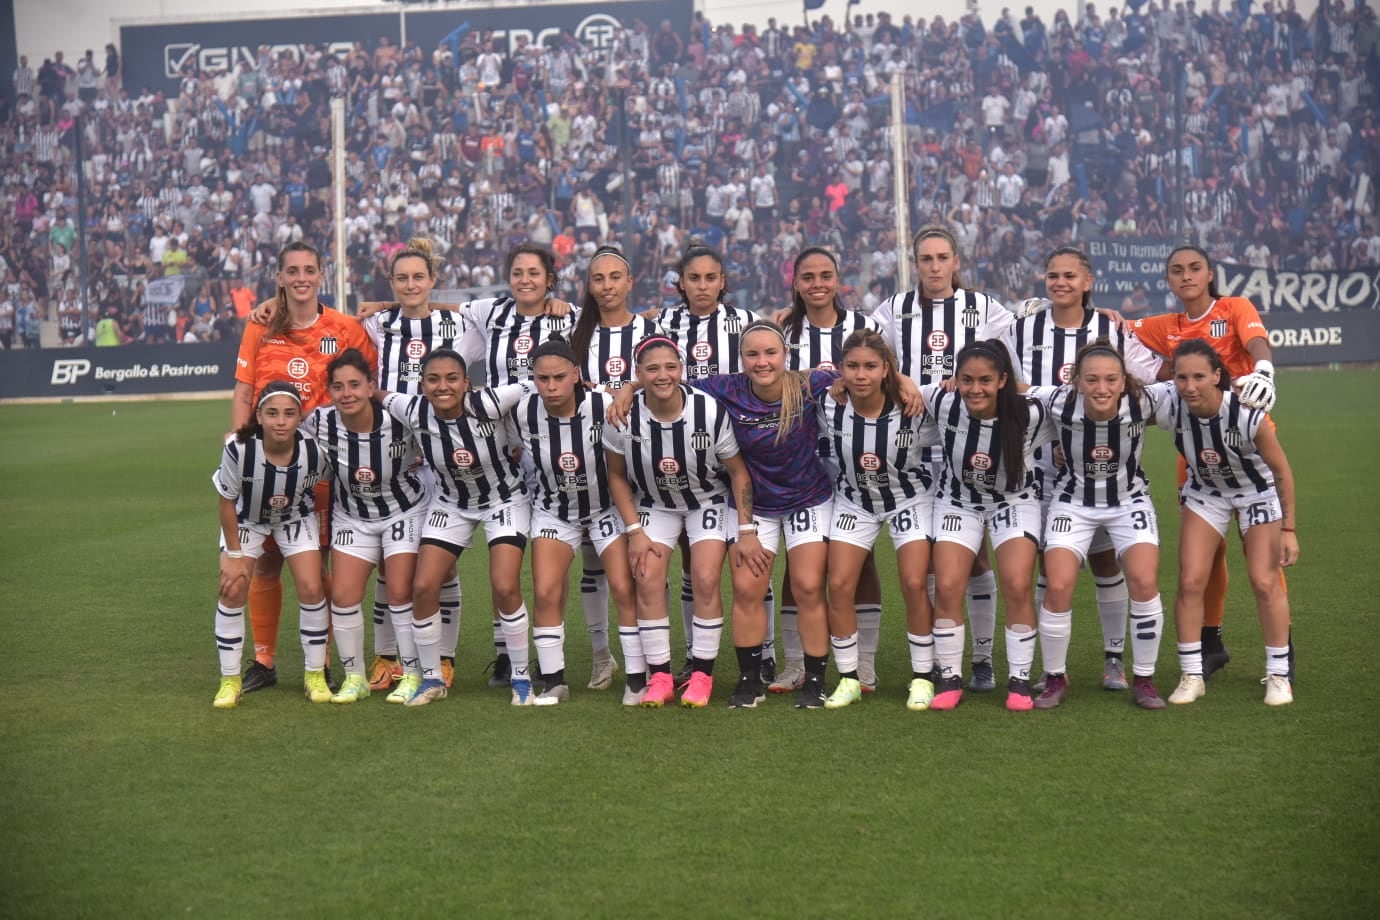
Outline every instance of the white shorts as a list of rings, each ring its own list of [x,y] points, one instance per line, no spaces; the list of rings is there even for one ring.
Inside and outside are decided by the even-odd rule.
[[[364,521],[351,517],[336,507],[332,522],[332,550],[376,564],[381,560],[400,554],[417,554],[425,510],[415,508],[380,521]]]
[[[587,535],[598,556],[602,556],[608,546],[624,535],[623,523],[615,507],[595,514],[591,519],[581,522],[569,522],[542,508],[533,508],[530,533],[533,538],[557,540],[569,544],[574,551],[578,552]]]
[[[271,536],[284,558],[306,551],[320,550],[318,516],[314,513],[307,517],[274,525],[240,523],[238,527],[241,551],[251,558],[257,559],[263,555],[266,541]],[[227,551],[223,532],[220,539],[220,550]]]
[[[754,515],[754,522],[757,526],[757,536],[763,548],[774,555],[778,550],[784,530],[785,543],[787,552],[798,546],[812,543],[827,542],[832,520],[833,499],[817,505],[780,516]],[[731,528],[735,540],[737,535],[738,524],[735,512]]]
[[[989,533],[993,550],[1012,539],[1026,537],[1038,548],[1041,518],[1039,501],[1032,497],[990,507],[976,508],[956,506],[948,503],[935,503],[932,530],[935,542],[952,542],[961,544],[976,554],[981,551],[984,530]]]
[[[1283,519],[1281,503],[1275,487],[1263,492],[1233,497],[1220,497],[1198,492],[1185,485],[1181,492],[1182,507],[1208,522],[1225,538],[1230,521],[1234,515],[1238,522],[1239,531],[1243,536],[1252,526],[1272,523]]]
[[[926,494],[892,512],[872,513],[842,496],[835,496],[833,520],[829,539],[871,550],[879,537],[883,523],[887,526],[894,547],[898,548],[914,541],[930,539],[933,516],[933,496]]]
[[[1115,549],[1115,544],[1105,528],[1099,526],[1095,531],[1092,537],[1091,542],[1080,554],[1080,558]],[[1048,482],[1041,498],[1042,521],[1044,525],[1041,532],[1047,531],[1051,508],[1053,503],[1051,495],[1052,490]],[[1060,503],[1063,508],[1075,507],[1066,503]],[[1125,550],[1117,549],[1118,555]],[[1063,548],[1072,548],[1067,545]]]
[[[691,546],[705,540],[728,541],[729,519],[736,521],[736,511],[725,504],[713,504],[698,509],[682,511],[664,508],[640,508],[638,514],[644,532],[652,542],[671,548],[677,545],[680,534],[684,531]]]
[[[1098,536],[1104,537],[1119,558],[1135,544],[1158,545],[1157,520],[1153,503],[1148,499],[1121,507],[1090,508],[1070,503],[1055,502],[1047,515],[1044,536],[1045,551],[1056,548],[1069,550],[1079,557],[1080,563],[1091,553],[1097,552]]]
[[[474,531],[482,523],[489,546],[502,542],[525,548],[531,521],[531,506],[527,496],[521,496],[504,505],[483,511],[467,511],[445,504],[433,504],[425,514],[420,541],[423,545],[429,543],[457,552],[472,547]]]

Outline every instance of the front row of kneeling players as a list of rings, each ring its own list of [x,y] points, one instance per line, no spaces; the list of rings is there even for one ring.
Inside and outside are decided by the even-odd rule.
[[[1279,571],[1298,557],[1292,475],[1267,414],[1241,406],[1217,353],[1199,339],[1183,343],[1173,357],[1173,381],[1140,387],[1127,373],[1122,355],[1103,339],[1079,351],[1071,384],[1020,391],[1008,351],[999,341],[976,341],[957,356],[954,388],[913,386],[877,333],[863,329],[846,339],[839,371],[790,372],[781,328],[760,320],[743,331],[743,372],[683,383],[683,358],[672,339],[653,334],[635,350],[636,384],[611,394],[584,386],[571,347],[557,338],[535,349],[533,381],[472,391],[459,355],[439,348],[424,359],[422,396],[375,395],[364,358],[351,350],[333,360],[328,375],[333,404],[303,419],[297,392],[287,383],[264,387],[254,419],[227,444],[218,476],[223,544],[216,636],[223,676],[216,707],[237,705],[247,574],[266,537],[275,538],[297,579],[308,698],[345,703],[367,696],[360,603],[371,566],[383,564],[405,677],[387,700],[416,707],[446,696],[439,655],[439,589],[482,523],[488,543],[493,598],[512,665],[512,704],[548,706],[567,701],[563,624],[569,568],[582,539],[591,539],[607,571],[628,678],[623,704],[656,707],[675,701],[665,577],[673,547],[685,536],[695,597],[691,675],[680,696],[685,707],[708,705],[724,622],[719,586],[724,558],[731,560],[734,642],[740,674],[728,705],[750,709],[765,697],[761,668],[765,597],[780,542],[785,541],[807,676],[794,701],[798,708],[842,708],[860,699],[855,598],[860,570],[884,525],[895,547],[911,662],[908,709],[953,709],[964,695],[962,593],[986,534],[997,556],[1007,618],[1008,710],[1051,709],[1064,700],[1074,580],[1097,531],[1111,538],[1130,587],[1134,703],[1150,710],[1165,706],[1153,682],[1164,618],[1157,586],[1158,524],[1140,460],[1146,426],[1169,428],[1188,463],[1175,617],[1179,637],[1199,635],[1208,566],[1233,517],[1238,521],[1266,643],[1266,704],[1288,704],[1288,603]],[[346,680],[334,695],[324,680],[327,624],[310,489],[323,476],[335,480],[333,624]],[[1189,704],[1205,693],[1198,643],[1179,642],[1181,680],[1168,702]],[[1031,453],[1057,441],[1065,460],[1041,510]],[[534,688],[519,568],[530,537],[535,599],[531,628],[540,675]],[[1041,533],[1047,589],[1036,599],[1031,579]],[[841,680],[826,696],[825,672],[831,645]],[[1031,686],[1038,634],[1045,681]],[[938,447],[944,463],[932,467],[920,459],[924,447]],[[517,458],[524,453],[534,470],[525,478]],[[925,584],[935,574],[933,610]]]

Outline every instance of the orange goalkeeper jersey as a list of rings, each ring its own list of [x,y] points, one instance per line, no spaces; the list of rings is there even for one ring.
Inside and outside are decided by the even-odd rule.
[[[1204,339],[1215,349],[1233,378],[1239,378],[1253,372],[1255,363],[1246,346],[1250,340],[1268,335],[1256,309],[1248,299],[1239,297],[1222,297],[1215,300],[1205,315],[1190,320],[1186,313],[1170,313],[1139,319],[1130,324],[1133,333],[1150,350],[1169,360],[1175,349],[1182,341],[1197,338]]]
[[[303,412],[308,412],[328,401],[326,367],[335,356],[351,347],[360,349],[371,366],[371,375],[377,374],[377,351],[359,321],[332,309],[319,306],[317,319],[310,327],[290,330],[282,335],[270,335],[266,326],[251,321],[246,324],[237,358],[236,381],[252,385],[255,396],[268,383],[275,380],[289,381],[296,386],[303,398]]]

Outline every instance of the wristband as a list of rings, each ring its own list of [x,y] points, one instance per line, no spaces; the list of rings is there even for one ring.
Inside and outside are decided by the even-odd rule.
[[[240,550],[226,550],[225,554],[227,558],[236,559],[245,558],[246,554]]]
[[[738,526],[738,533],[751,533],[756,534],[758,530],[756,523],[743,524],[741,522]]]
[[[640,523],[624,524],[625,533],[629,535],[643,530],[643,525]]]
[[[1272,375],[1274,367],[1271,361],[1262,359],[1256,361],[1254,368],[1254,372],[1261,373],[1268,375]]]
[[[1289,533],[1295,533],[1297,528],[1286,527],[1282,527],[1282,532]]]

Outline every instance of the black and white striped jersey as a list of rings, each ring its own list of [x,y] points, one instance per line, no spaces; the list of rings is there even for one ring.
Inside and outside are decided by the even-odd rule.
[[[1123,394],[1116,418],[1099,422],[1087,417],[1084,398],[1073,385],[1032,388],[1027,395],[1045,406],[1063,452],[1064,463],[1048,483],[1048,495],[1053,501],[1093,508],[1115,507],[1149,498],[1149,480],[1141,463],[1146,424],[1153,424],[1157,400],[1164,400],[1161,390],[1152,390],[1138,400]]]
[[[575,391],[576,411],[571,418],[558,418],[549,413],[540,395],[533,394],[520,401],[512,412],[518,436],[532,459],[536,473],[537,493],[534,497],[534,507],[539,507],[570,523],[586,521],[612,506],[603,443],[603,430],[606,410],[612,398],[577,384]]]
[[[486,369],[485,382],[491,387],[518,383],[532,377],[530,353],[542,342],[556,334],[568,340],[579,312],[574,309],[564,317],[552,317],[542,313],[532,316],[526,316],[518,312],[517,303],[511,296],[506,296],[472,301],[462,306],[466,329],[463,356],[469,366],[481,359]]]
[[[381,402],[372,402],[373,422],[371,432],[359,433],[348,430],[338,411],[332,406],[319,407],[309,415],[302,425],[325,452],[332,466],[332,493],[335,507],[359,521],[380,521],[425,503],[426,494],[416,468],[419,451],[416,439],[406,424],[384,411]]]
[[[878,417],[870,418],[858,413],[850,401],[838,402],[826,394],[819,408],[820,427],[831,448],[830,453],[836,460],[839,471],[835,484],[835,492],[868,511],[877,514],[892,512],[931,491],[933,485],[929,467],[923,456],[925,447],[939,446],[941,442],[935,426],[922,424],[924,417],[907,417],[899,406],[888,402]]]
[[[584,380],[616,390],[633,378],[634,372],[633,352],[636,345],[643,339],[660,331],[658,324],[642,316],[634,316],[629,325],[618,327],[599,326],[594,329],[582,369]]]
[[[449,310],[437,310],[424,317],[416,318],[404,316],[399,305],[364,318],[362,325],[379,352],[377,385],[387,391],[415,395],[421,393],[421,364],[426,355],[436,348],[459,349],[463,328],[462,314]]]
[[[604,445],[609,451],[624,456],[628,475],[640,507],[685,511],[725,503],[730,480],[723,462],[741,452],[728,413],[708,394],[682,386],[685,399],[681,416],[670,423],[657,420],[647,407],[642,393],[635,398],[624,429],[609,427],[604,431]]]
[[[1266,491],[1275,486],[1273,472],[1257,450],[1254,438],[1261,425],[1270,423],[1266,411],[1244,407],[1234,391],[1225,392],[1218,412],[1210,418],[1200,418],[1194,415],[1180,398],[1170,382],[1148,388],[1153,392],[1164,392],[1167,396],[1156,406],[1155,421],[1159,426],[1174,432],[1176,447],[1185,460],[1191,488],[1210,495],[1224,497],[1242,497]]]
[[[522,398],[532,392],[530,384],[514,384],[468,392],[465,398],[463,415],[451,420],[439,418],[426,397],[391,394],[384,399],[384,408],[410,428],[420,443],[423,457],[435,473],[439,491],[434,501],[467,511],[482,511],[525,494],[526,487],[513,454],[521,445],[506,417]]]
[[[685,362],[687,380],[701,379],[717,375],[741,372],[740,338],[743,331],[755,317],[749,311],[724,303],[718,304],[713,312],[706,316],[698,316],[692,313],[688,305],[681,303],[662,314],[658,321],[662,331],[676,342]]]
[[[1054,440],[1054,429],[1043,404],[1027,399],[1028,421],[1024,442],[1024,474],[1015,490],[1008,489],[1000,442],[1001,420],[979,420],[971,416],[958,392],[945,392],[938,384],[921,387],[922,397],[930,413],[925,423],[937,426],[945,468],[937,489],[937,499],[956,505],[971,507],[987,507],[1019,499],[1036,497],[1032,455],[1035,446]]]
[[[212,480],[222,498],[236,502],[237,520],[241,523],[272,526],[309,517],[316,511],[312,490],[321,479],[329,476],[330,467],[325,453],[313,439],[297,431],[292,458],[285,466],[274,465],[265,457],[262,436],[257,436],[244,443],[232,438],[223,448],[221,465]]]
[[[1014,315],[992,297],[980,292],[958,289],[951,298],[934,301],[925,298],[916,290],[896,294],[879,305],[871,316],[896,356],[900,372],[910,377],[919,385],[941,382],[954,374],[956,354],[973,341],[1004,337],[1015,321]]]
[[[878,329],[877,322],[858,312],[844,311],[842,321],[831,327],[817,327],[806,317],[802,317],[799,333],[793,337],[787,321],[788,355],[787,369],[805,371],[814,369],[837,370],[842,362],[842,344],[850,334],[861,329]]]

